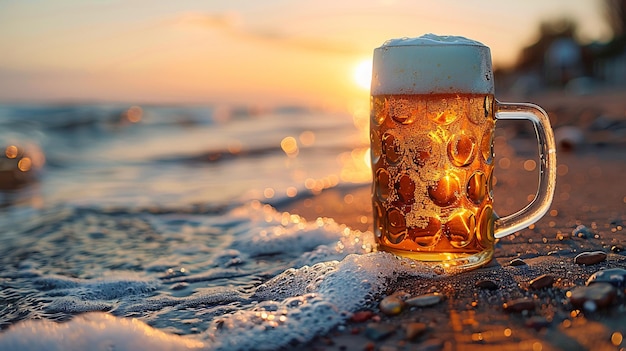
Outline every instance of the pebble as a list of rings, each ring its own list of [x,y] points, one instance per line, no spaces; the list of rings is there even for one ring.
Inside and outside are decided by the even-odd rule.
[[[536,305],[534,300],[530,298],[520,298],[513,300],[509,301],[503,304],[503,309],[507,312],[521,312],[527,310],[534,310]]]
[[[370,319],[375,315],[372,311],[357,311],[351,316],[350,321],[358,323],[364,322]]]
[[[365,336],[369,339],[375,341],[379,341],[387,338],[393,334],[396,330],[396,326],[388,324],[369,323],[365,330]]]
[[[589,265],[590,265],[605,261],[607,257],[607,253],[600,251],[595,251],[591,252],[583,252],[577,255],[574,259],[574,263],[578,264]]]
[[[512,259],[509,263],[510,266],[520,266],[527,265],[525,261],[519,258]]]
[[[619,244],[611,246],[611,251],[615,253],[619,253],[623,251],[624,251],[624,249],[623,245]]]
[[[389,316],[397,315],[402,312],[403,307],[404,303],[401,299],[394,295],[385,297],[380,303],[379,306],[380,311],[385,314]]]
[[[531,289],[537,290],[552,286],[554,282],[554,278],[552,275],[548,274],[544,274],[530,281],[529,286],[530,290]]]
[[[410,298],[405,301],[406,304],[413,307],[426,307],[435,305],[439,303],[443,300],[443,296],[438,293],[433,293],[431,294],[427,294],[414,297]]]
[[[423,323],[413,322],[407,325],[405,329],[406,333],[406,339],[412,341],[425,334],[428,329],[426,324]]]
[[[586,282],[586,285],[597,283],[608,283],[614,286],[618,287],[622,287],[626,286],[626,269],[618,268],[610,268],[612,269],[601,270],[591,275]]]
[[[567,294],[572,305],[578,308],[584,308],[592,311],[598,308],[608,307],[613,301],[616,295],[616,289],[610,284],[600,282],[602,283],[595,283],[588,286],[584,286],[576,287]]]
[[[491,290],[495,290],[499,287],[497,283],[492,280],[480,280],[475,283],[475,286],[482,289]]]
[[[593,233],[590,229],[583,225],[578,225],[572,232],[572,236],[575,237],[586,239],[587,238],[593,237]]]

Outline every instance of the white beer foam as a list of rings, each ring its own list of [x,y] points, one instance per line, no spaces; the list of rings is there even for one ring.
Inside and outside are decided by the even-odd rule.
[[[381,47],[374,49],[372,84],[371,82],[371,95],[399,94],[471,93],[476,94],[494,94],[493,74],[490,49],[481,43],[473,40],[458,36],[439,36],[432,34],[427,34],[416,38],[404,38],[387,40]]]

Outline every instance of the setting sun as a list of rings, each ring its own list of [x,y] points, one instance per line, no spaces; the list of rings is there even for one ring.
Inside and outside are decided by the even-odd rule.
[[[353,74],[354,80],[358,87],[366,90],[370,89],[371,76],[372,72],[372,63],[371,59],[365,59],[357,64],[354,69]]]

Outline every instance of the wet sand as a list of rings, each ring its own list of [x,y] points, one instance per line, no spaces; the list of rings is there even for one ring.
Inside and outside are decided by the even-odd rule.
[[[547,350],[615,350],[626,347],[626,300],[623,280],[614,290],[615,295],[604,308],[599,304],[575,305],[570,298],[571,292],[581,288],[593,273],[610,268],[626,268],[626,152],[626,92],[607,92],[584,96],[550,93],[528,99],[544,107],[549,113],[557,138],[558,177],[555,196],[550,212],[533,226],[497,241],[493,262],[477,270],[426,281],[404,278],[389,282],[387,294],[379,297],[367,308],[368,312],[316,339],[303,348],[310,350]],[[511,213],[523,207],[535,191],[538,174],[532,162],[537,156],[532,128],[529,123],[500,121],[497,128],[495,145],[496,157],[494,208],[499,215]],[[371,231],[370,185],[361,185],[349,190],[329,189],[314,197],[283,205],[279,210],[299,214],[308,219],[330,217],[355,229]],[[380,311],[379,302],[392,294],[402,300],[435,292],[442,295],[442,301],[426,307],[404,307],[399,314],[391,316]],[[581,252],[604,251],[606,258],[597,263],[587,265],[575,263],[575,257]],[[510,305],[519,298],[527,298],[531,305],[522,311],[505,310],[504,304]],[[542,287],[531,284],[532,280],[546,274],[552,278]],[[526,264],[514,267],[510,261],[519,258]],[[479,281],[492,281],[493,285],[477,286]]]

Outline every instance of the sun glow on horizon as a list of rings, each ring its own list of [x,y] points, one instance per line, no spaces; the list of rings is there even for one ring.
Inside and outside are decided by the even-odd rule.
[[[354,81],[359,88],[369,91],[370,87],[372,72],[372,59],[364,59],[357,64],[354,68],[353,75]]]

